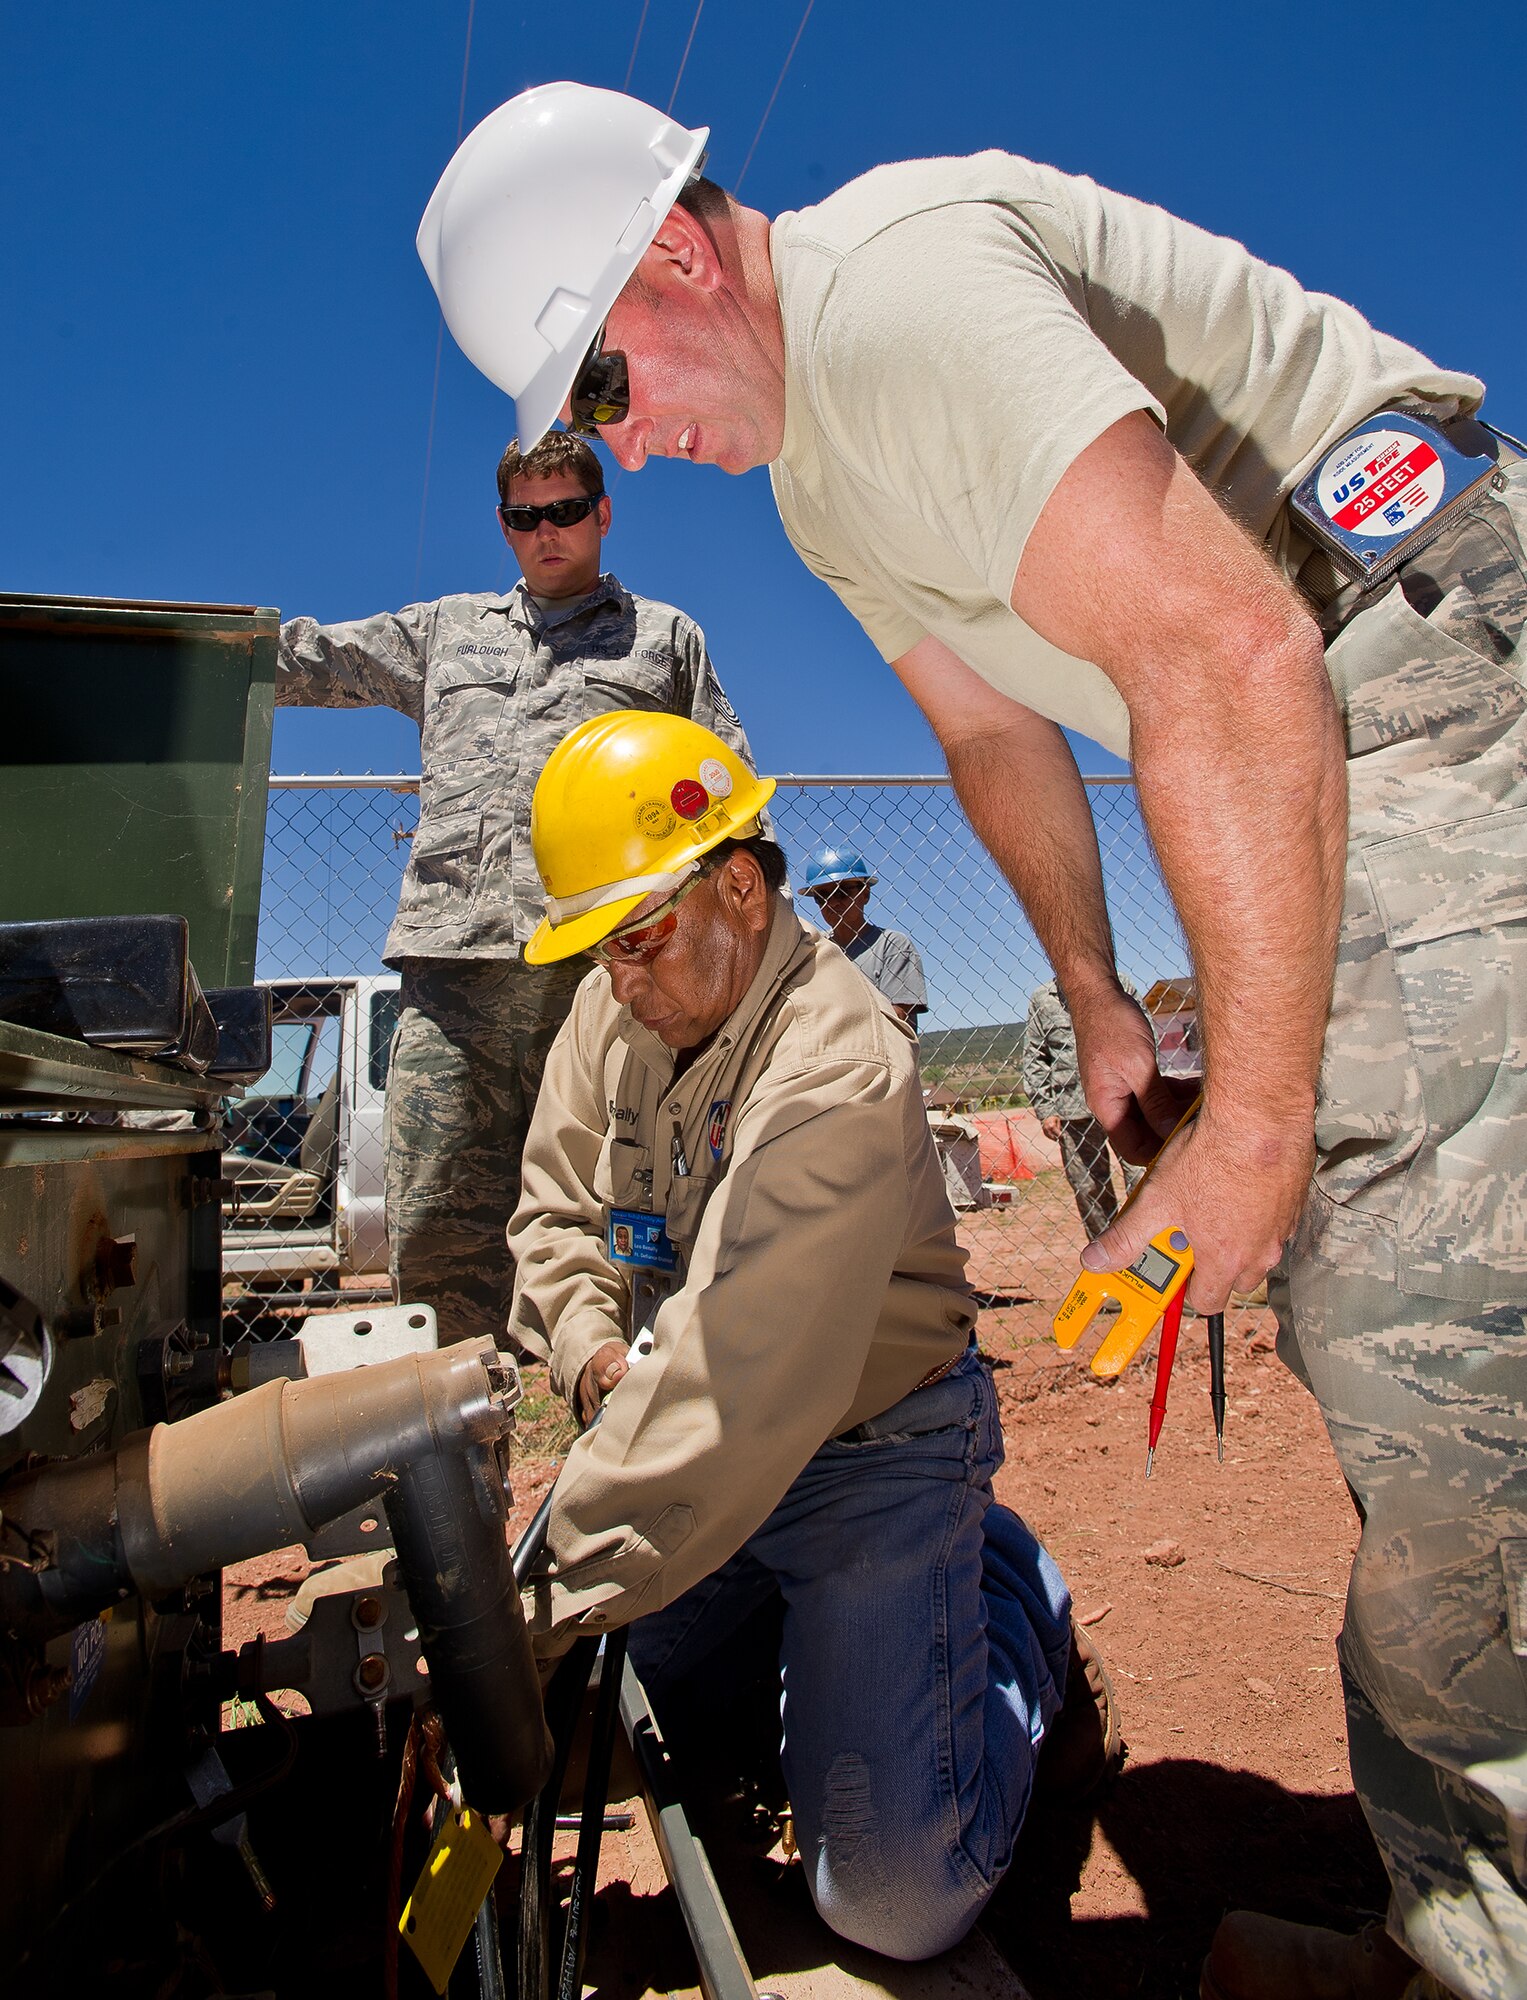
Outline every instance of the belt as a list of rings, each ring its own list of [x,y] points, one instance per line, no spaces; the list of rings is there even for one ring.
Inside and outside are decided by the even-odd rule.
[[[970,1350],[973,1342],[959,1353],[924,1376],[907,1395],[912,1395],[932,1386],[949,1375]],[[877,1419],[869,1419],[833,1436],[832,1442],[858,1443],[870,1441],[870,1427]]]

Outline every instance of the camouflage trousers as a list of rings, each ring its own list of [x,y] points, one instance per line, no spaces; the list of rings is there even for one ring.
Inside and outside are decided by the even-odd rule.
[[[390,1273],[395,1299],[434,1306],[442,1343],[488,1334],[500,1340],[509,1315],[514,1275],[505,1229],[519,1198],[521,1156],[547,1056],[588,965],[583,959],[547,968],[533,968],[518,960],[407,960],[402,969],[399,1018],[392,1049],[385,1117],[386,1193]]]
[[[1059,1140],[1062,1162],[1084,1228],[1090,1240],[1097,1237],[1113,1224],[1119,1205],[1112,1177],[1112,1160],[1106,1134],[1101,1125],[1089,1117],[1078,1119],[1062,1119]],[[1126,1194],[1141,1177],[1142,1170],[1121,1164]]]
[[[1326,655],[1348,732],[1350,832],[1343,924],[1317,1118],[1317,1167],[1312,1194],[1274,1290],[1283,1355],[1313,1386],[1363,1522],[1340,1641],[1354,1783],[1392,1877],[1392,1932],[1446,1989],[1474,2000],[1520,2000],[1527,1991],[1527,643],[1527,463],[1502,464],[1495,495],[1407,565],[1400,584],[1342,624]]]

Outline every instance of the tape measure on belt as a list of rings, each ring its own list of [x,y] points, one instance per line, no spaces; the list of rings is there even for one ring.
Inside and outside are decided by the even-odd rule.
[[[1387,407],[1370,416],[1331,447],[1299,485],[1288,504],[1296,527],[1329,557],[1340,577],[1370,588],[1384,581],[1486,492],[1499,464],[1496,450],[1466,451],[1448,435],[1451,427],[1411,410]],[[1471,436],[1490,437],[1484,426],[1471,422],[1464,427]]]

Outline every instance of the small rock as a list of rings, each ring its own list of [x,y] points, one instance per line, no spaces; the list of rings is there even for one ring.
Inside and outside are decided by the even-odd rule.
[[[1085,1422],[1090,1427],[1096,1427],[1100,1426],[1103,1420],[1101,1414],[1094,1413],[1086,1415]]]
[[[1043,1482],[1043,1490],[1047,1496],[1054,1497],[1057,1493],[1057,1486],[1049,1482]]]
[[[1259,1678],[1249,1677],[1247,1681],[1247,1685],[1250,1691],[1265,1699],[1276,1700],[1276,1690],[1271,1684]]]
[[[1111,1602],[1106,1602],[1099,1607],[1078,1615],[1075,1623],[1085,1627],[1093,1626],[1100,1623],[1111,1613],[1113,1606]]]
[[[1180,1544],[1171,1540],[1161,1540],[1143,1551],[1143,1559],[1147,1564],[1163,1567],[1174,1567],[1182,1565],[1185,1561],[1185,1554]]]

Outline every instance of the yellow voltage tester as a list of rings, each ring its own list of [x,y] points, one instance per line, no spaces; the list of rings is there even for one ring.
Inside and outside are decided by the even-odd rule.
[[[1081,1272],[1053,1322],[1054,1336],[1062,1350],[1073,1347],[1107,1300],[1117,1303],[1119,1317],[1091,1360],[1091,1373],[1104,1380],[1117,1376],[1134,1356],[1190,1277],[1194,1260],[1188,1237],[1180,1227],[1169,1227],[1158,1232],[1129,1268],[1110,1272]],[[1147,1183],[1154,1161],[1127,1197],[1119,1212],[1122,1216]],[[1196,1098],[1183,1115],[1170,1138],[1197,1114],[1201,1100]]]

